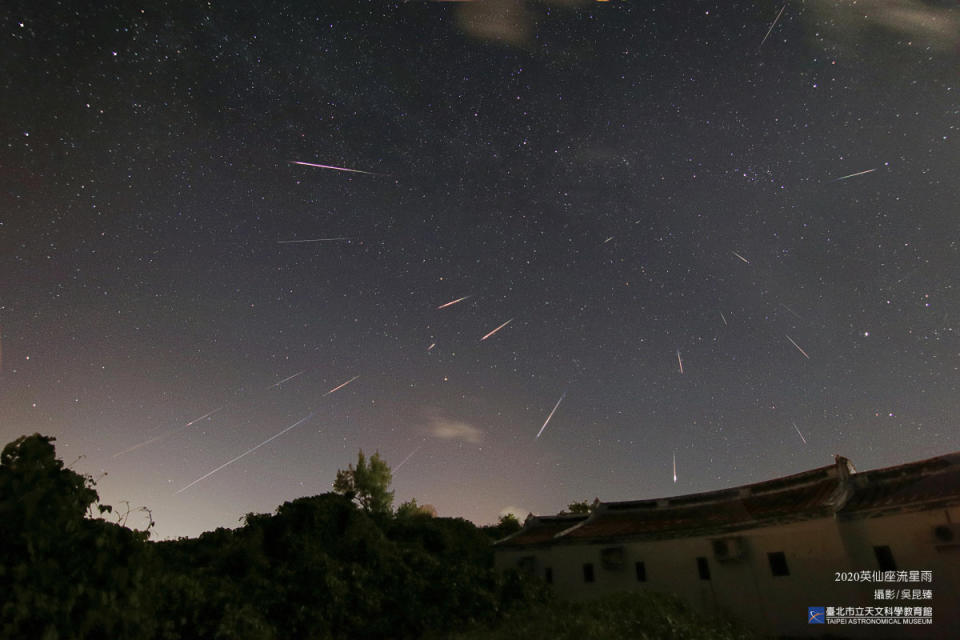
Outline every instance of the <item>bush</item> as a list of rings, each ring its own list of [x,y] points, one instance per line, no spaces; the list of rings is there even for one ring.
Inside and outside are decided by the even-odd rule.
[[[753,634],[728,621],[708,619],[694,612],[676,597],[648,591],[615,594],[586,602],[569,602],[556,599],[516,610],[493,626],[477,627],[466,633],[450,636],[451,640],[525,640],[542,637],[554,640],[608,640],[614,638],[629,638],[637,640],[745,640],[756,638]]]

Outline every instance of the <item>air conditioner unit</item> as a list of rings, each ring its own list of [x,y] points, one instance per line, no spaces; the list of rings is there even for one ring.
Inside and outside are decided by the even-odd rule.
[[[960,524],[954,523],[949,524],[943,524],[935,526],[932,530],[934,541],[941,544],[960,543]]]
[[[735,561],[744,557],[746,553],[746,545],[744,539],[738,536],[728,537],[715,539],[711,541],[715,559],[721,562]]]

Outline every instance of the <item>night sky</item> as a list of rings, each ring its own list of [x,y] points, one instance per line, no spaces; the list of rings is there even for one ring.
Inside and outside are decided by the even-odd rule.
[[[490,524],[504,511],[555,513],[576,499],[624,500],[669,496],[755,482],[829,464],[839,452],[863,471],[960,450],[960,145],[960,13],[954,2],[536,2],[280,3],[239,1],[205,3],[5,3],[0,61],[0,441],[35,432],[56,436],[60,458],[96,478],[103,502],[152,508],[158,538],[194,535],[299,497],[330,491],[337,469],[377,450],[393,468],[397,503],[413,497],[447,515]]]

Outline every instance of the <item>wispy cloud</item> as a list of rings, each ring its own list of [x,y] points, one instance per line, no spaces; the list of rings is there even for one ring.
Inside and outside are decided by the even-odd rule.
[[[441,439],[448,440],[457,440],[469,443],[476,444],[482,442],[484,431],[465,422],[451,419],[438,415],[433,415],[428,420],[428,430],[431,436]]]

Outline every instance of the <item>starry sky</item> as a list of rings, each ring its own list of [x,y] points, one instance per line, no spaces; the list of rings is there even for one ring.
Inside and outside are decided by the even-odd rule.
[[[0,337],[0,440],[36,432],[53,435],[64,462],[95,477],[104,503],[152,509],[158,538],[195,535],[289,500],[330,490],[337,469],[377,450],[393,468],[397,503],[414,497],[444,514],[490,524],[505,510],[554,514],[572,501],[662,497],[750,483],[829,464],[839,452],[863,471],[960,450],[960,216],[960,13],[952,1],[526,2],[285,3],[237,2],[8,2],[0,13]]]

